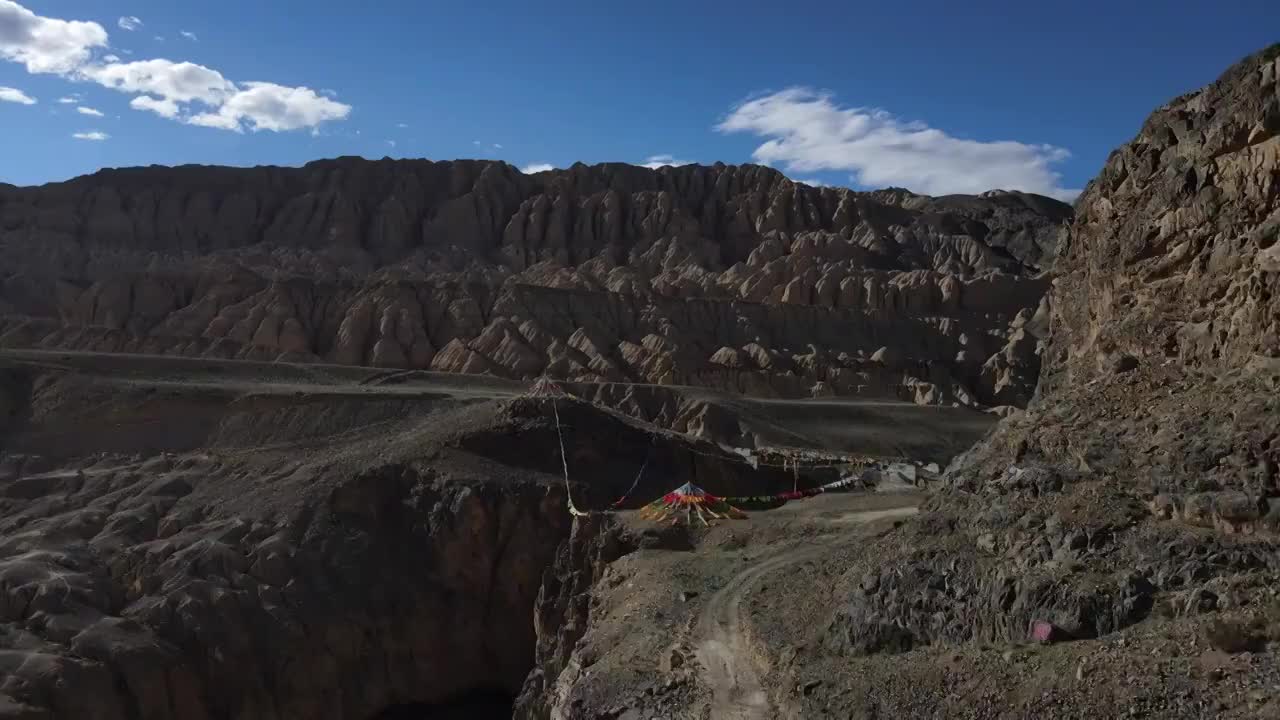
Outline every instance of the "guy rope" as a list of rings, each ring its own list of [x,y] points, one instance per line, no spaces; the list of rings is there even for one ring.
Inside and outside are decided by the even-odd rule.
[[[632,484],[622,496],[611,505],[615,508],[620,506],[631,494],[636,489],[653,454],[652,446],[646,456],[644,461]]]
[[[678,522],[682,517],[691,524],[695,519],[707,525],[709,519],[744,518],[745,514],[733,504],[746,502],[765,503],[803,499],[850,486],[859,479],[850,475],[835,481],[803,490],[799,488],[801,458],[795,454],[780,452],[782,463],[761,462],[753,454],[749,459],[735,453],[714,454],[687,447],[680,451],[713,458],[726,462],[741,462],[754,468],[771,467],[790,470],[793,477],[792,491],[768,495],[729,497],[715,496],[690,483],[685,483],[642,508],[639,516],[657,521]],[[652,444],[631,486],[605,510],[582,510],[577,507],[573,498],[561,418],[558,411],[558,400],[563,397],[573,397],[554,381],[544,375],[534,382],[526,396],[551,402],[556,429],[568,510],[575,517],[618,512],[621,506],[637,488],[653,455]],[[885,461],[869,458],[844,456],[842,462],[810,464],[810,469],[867,467]],[[656,443],[658,433],[650,433],[652,442]],[[827,459],[820,456],[811,459]]]
[[[526,395],[532,398],[549,399],[552,405],[558,441],[568,508],[570,514],[576,517],[585,516],[589,514],[578,509],[573,500],[562,428],[562,424],[558,412],[558,398],[567,394],[556,382],[546,376],[542,376],[535,381]]]
[[[566,492],[567,503],[570,514],[574,516],[586,516],[588,513],[578,510],[573,501],[570,480],[569,482],[567,459],[558,411],[558,404],[554,397],[552,401],[553,410],[556,422],[556,428],[559,442],[559,446],[563,469],[563,474]]]

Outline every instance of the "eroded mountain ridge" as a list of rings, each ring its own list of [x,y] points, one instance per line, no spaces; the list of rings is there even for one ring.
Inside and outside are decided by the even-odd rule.
[[[1071,208],[1046,197],[1010,192],[931,198],[896,189],[863,193],[803,185],[763,166],[689,166],[656,170],[611,163],[526,175],[504,162],[335,159],[294,168],[156,167],[113,170],[37,188],[0,187],[0,345],[330,363],[491,374],[523,380],[543,374],[567,379],[698,385],[762,396],[889,395],[931,404],[1025,405],[1034,387],[1045,329],[1040,301],[1048,286],[1043,274]]]

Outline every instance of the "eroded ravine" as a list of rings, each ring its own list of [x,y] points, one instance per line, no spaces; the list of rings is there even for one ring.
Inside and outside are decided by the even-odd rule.
[[[29,354],[0,368],[0,490],[0,598],[10,610],[4,620],[28,646],[14,648],[17,667],[0,669],[14,707],[55,712],[55,716],[127,720],[138,707],[151,718],[326,717],[366,720],[388,713],[487,712],[502,704],[506,717],[537,656],[539,639],[532,617],[549,567],[571,531],[553,415],[542,400],[490,399],[487,390],[444,384],[367,393],[351,379],[326,386],[296,382],[296,370],[228,361],[198,366],[147,357],[116,358],[110,367],[66,367]],[[635,493],[647,497],[694,478],[716,491],[773,492],[793,482],[786,472],[751,468],[738,457],[584,402],[565,400],[559,404],[579,503],[617,498],[648,463]]]

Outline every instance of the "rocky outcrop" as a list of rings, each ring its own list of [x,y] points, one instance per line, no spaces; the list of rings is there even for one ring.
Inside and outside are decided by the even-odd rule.
[[[545,401],[364,393],[365,386],[277,384],[264,375],[272,366],[166,362],[165,380],[152,384],[142,373],[149,358],[127,358],[124,383],[101,361],[92,373],[17,362],[0,369],[0,388],[11,422],[0,431],[0,717],[208,719],[325,717],[367,720],[388,709],[417,704],[434,707],[480,691],[516,698],[531,668],[543,663],[559,597],[580,605],[580,583],[566,576],[563,591],[551,584],[562,570],[555,560],[596,533],[572,528],[555,416]],[[663,431],[586,403],[563,398],[558,404],[577,507],[602,508],[634,490],[623,506],[632,507],[688,480],[719,492],[773,493],[793,486],[791,473],[755,468],[711,443]],[[173,380],[180,364],[242,373],[228,390]]]
[[[155,459],[133,468],[96,468],[28,476],[6,484],[1,574],[5,579],[5,716],[132,718],[302,717],[307,716],[366,718],[397,702],[439,702],[477,686],[477,678],[514,693],[529,668],[534,639],[526,618],[541,577],[567,527],[556,523],[564,496],[552,488],[452,484],[405,466],[376,467],[332,484],[310,467],[287,468],[272,493],[298,483],[328,486],[327,494],[293,511],[228,512],[227,503],[209,503],[210,484],[236,482],[217,461]]]
[[[610,163],[526,176],[504,163],[339,159],[293,169],[192,167],[113,170],[41,188],[0,188],[0,347],[35,347],[334,363],[492,374],[524,380],[544,373],[575,380],[693,384],[768,396],[884,394],[929,403],[1022,404],[1038,370],[1037,341],[1017,339],[1011,324],[1021,311],[1033,312],[1048,286],[1042,274],[1070,207],[1046,198],[1018,193],[929,198],[898,189],[864,193],[796,184],[767,167],[722,165],[654,170]],[[901,360],[892,368],[866,364],[870,354],[888,345]],[[737,354],[759,356],[752,362],[731,360]],[[810,344],[833,351],[816,357]]]
[[[1280,435],[1274,426],[1276,378],[1280,363],[1280,270],[1268,261],[1280,242],[1280,64],[1280,50],[1272,48],[1233,67],[1211,86],[1179,98],[1152,114],[1135,140],[1115,152],[1079,201],[1079,216],[1064,240],[1053,293],[1049,361],[1040,385],[1041,400],[1019,421],[1006,423],[1000,437],[977,448],[971,457],[988,465],[1003,459],[1058,454],[1080,467],[1124,477],[1149,477],[1159,490],[1185,492],[1212,486],[1267,496],[1277,492]]]
[[[538,638],[536,662],[516,700],[514,717],[520,720],[535,720],[547,717],[580,675],[582,669],[574,666],[573,650],[588,628],[592,588],[602,579],[609,564],[637,548],[639,541],[609,516],[598,515],[576,519],[569,539],[559,548],[554,562],[547,568],[533,613],[535,630]]]
[[[1048,344],[1036,398],[1025,413],[1017,413],[949,468],[947,492],[932,500],[927,515],[881,545],[845,579],[847,604],[833,615],[826,639],[830,649],[849,654],[889,652],[937,642],[1026,639],[1034,623],[1048,624],[1065,637],[1097,637],[1156,614],[1177,618],[1211,612],[1245,613],[1268,598],[1263,589],[1276,582],[1279,564],[1280,464],[1280,346],[1280,268],[1271,260],[1280,244],[1280,49],[1279,45],[1241,61],[1210,86],[1176,99],[1151,115],[1136,138],[1114,153],[1077,203],[1078,215],[1060,247],[1048,309]],[[1042,332],[1043,307],[1010,336],[1010,346]],[[1011,393],[1026,393],[1016,382],[1005,384]]]
[[[0,369],[0,443],[3,443],[3,439],[9,430],[18,426],[22,423],[29,411],[31,387],[30,375],[19,370],[7,369]],[[0,444],[1,450],[4,444]]]

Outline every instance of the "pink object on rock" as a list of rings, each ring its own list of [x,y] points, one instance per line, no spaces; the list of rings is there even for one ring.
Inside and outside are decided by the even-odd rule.
[[[1064,639],[1064,632],[1053,624],[1046,621],[1039,620],[1033,622],[1031,628],[1031,639],[1036,642],[1043,644],[1048,644],[1060,641]]]

